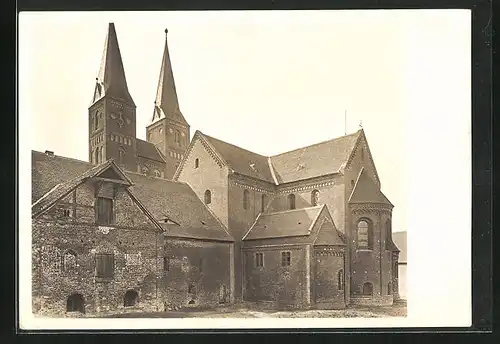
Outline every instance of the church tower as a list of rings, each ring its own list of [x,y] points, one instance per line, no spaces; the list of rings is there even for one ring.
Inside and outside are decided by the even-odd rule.
[[[160,72],[159,79],[152,120],[146,129],[147,141],[155,145],[158,150],[164,155],[166,161],[165,178],[171,179],[184,155],[187,148],[190,142],[190,127],[181,112],[179,106],[169,53],[167,40],[166,38],[163,57]],[[169,30],[165,30],[166,35]]]
[[[126,170],[137,171],[136,150],[136,106],[128,90],[124,69],[114,24],[110,22],[106,39],[100,68],[95,87],[92,103],[89,109],[89,161],[94,164],[100,164],[111,158],[119,165]]]

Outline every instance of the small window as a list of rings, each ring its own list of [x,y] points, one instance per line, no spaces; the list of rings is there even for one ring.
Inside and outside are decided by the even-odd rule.
[[[311,194],[311,205],[313,206],[317,206],[319,201],[319,191],[317,190],[313,190]]]
[[[163,270],[165,271],[169,271],[170,269],[170,261],[169,257],[163,257]]]
[[[63,212],[63,216],[66,217],[70,217],[70,213],[71,214],[69,209],[64,209]]]
[[[211,194],[210,190],[206,190],[205,192],[204,199],[206,205],[211,204]]]
[[[338,290],[344,290],[344,273],[342,269],[338,271]]]
[[[373,285],[369,282],[367,282],[363,284],[363,295],[368,296],[374,295],[373,294]]]
[[[149,173],[149,169],[147,167],[143,167],[142,169],[142,173],[146,175]]]
[[[195,160],[195,168],[199,168],[199,160],[197,157]]]
[[[111,141],[114,141],[115,137],[113,134],[110,134],[110,137]]]
[[[98,196],[96,204],[97,216],[97,224],[104,225],[109,225],[112,223],[113,217],[113,200],[111,199],[99,197]]]
[[[288,209],[292,210],[296,208],[295,201],[295,196],[294,194],[290,194],[289,196],[288,194]]]
[[[355,181],[353,180],[351,180],[351,188],[353,188],[355,184]]]
[[[248,190],[244,190],[243,195],[243,209],[248,209],[249,199],[249,192]]]
[[[181,145],[180,138],[180,132],[177,130],[176,130],[174,135],[175,139],[175,143],[180,146]]]
[[[284,266],[290,266],[291,264],[291,252],[282,252],[281,257],[282,258],[281,265]]]
[[[261,212],[264,212],[265,210],[265,209],[267,202],[267,196],[264,194],[262,194],[261,197]]]
[[[119,149],[119,158],[118,160],[119,164],[123,164],[124,156],[125,152],[121,149]]]
[[[160,171],[159,170],[155,170],[154,173],[155,177],[160,177],[161,175]]]
[[[97,277],[113,277],[114,271],[114,258],[113,254],[96,254],[95,257],[95,273]]]
[[[255,267],[263,267],[263,253],[255,253]]]

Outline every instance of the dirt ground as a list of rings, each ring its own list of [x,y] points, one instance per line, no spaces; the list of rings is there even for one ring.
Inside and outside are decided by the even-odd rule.
[[[366,318],[387,317],[406,317],[407,313],[406,301],[400,301],[391,306],[368,307],[356,306],[352,306],[344,310],[313,310],[291,311],[283,311],[260,309],[257,307],[247,308],[240,305],[210,309],[203,309],[189,308],[166,312],[134,312],[106,315],[107,318],[199,318],[300,318],[343,318],[362,317]]]

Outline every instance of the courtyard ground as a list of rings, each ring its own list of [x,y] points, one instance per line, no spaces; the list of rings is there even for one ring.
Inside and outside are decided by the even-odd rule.
[[[407,314],[407,308],[406,301],[402,300],[391,306],[368,307],[364,306],[351,306],[344,310],[311,310],[289,311],[281,311],[265,309],[261,309],[256,306],[250,307],[238,305],[208,309],[192,308],[188,308],[165,312],[131,312],[106,315],[99,317],[114,318],[264,318],[268,317],[273,318],[345,318],[362,317],[366,318],[389,317],[405,317]]]

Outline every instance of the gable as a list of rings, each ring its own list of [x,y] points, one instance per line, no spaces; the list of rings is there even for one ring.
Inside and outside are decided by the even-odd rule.
[[[313,245],[330,245],[345,246],[345,243],[339,232],[336,227],[330,214],[327,207],[324,207],[322,211],[315,224],[313,232]]]
[[[374,180],[376,184],[380,187],[380,182],[377,170],[372,156],[370,151],[366,137],[363,130],[362,131],[353,149],[345,166],[345,170],[353,172],[357,177],[359,172],[362,168],[366,170],[369,176]]]
[[[378,186],[369,175],[363,167],[360,172],[352,192],[349,199],[349,203],[378,203],[392,205],[385,195],[381,191]]]

